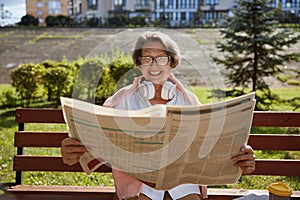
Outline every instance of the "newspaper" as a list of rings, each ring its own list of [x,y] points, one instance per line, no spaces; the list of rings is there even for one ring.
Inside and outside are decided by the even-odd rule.
[[[140,110],[121,110],[104,107],[69,98],[61,97],[62,107],[65,120],[68,126],[70,137],[79,139],[85,145],[89,151],[80,158],[80,163],[84,171],[89,174],[103,164],[108,163],[112,166],[129,174],[144,182],[154,184],[156,189],[167,190],[183,183],[190,183],[202,185],[220,185],[236,183],[241,175],[241,169],[234,166],[230,158],[240,153],[240,148],[247,142],[251,128],[255,99],[255,93],[245,95],[220,102],[195,106],[178,106],[156,105]]]

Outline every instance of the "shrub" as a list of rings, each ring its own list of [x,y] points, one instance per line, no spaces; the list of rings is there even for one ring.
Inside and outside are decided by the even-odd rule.
[[[48,16],[47,16],[45,21],[48,28],[49,27],[69,27],[73,25],[74,24],[74,20],[67,16],[60,15],[56,16],[50,16],[52,15]]]
[[[25,107],[29,107],[32,100],[37,95],[39,84],[40,79],[43,73],[44,68],[35,64],[25,64],[20,66],[16,69],[12,71],[11,75],[12,81],[12,86],[16,88],[17,93],[19,93],[21,99],[25,101]]]
[[[21,23],[20,21],[19,25],[23,25],[27,26],[32,25],[37,26],[39,24],[38,19],[31,15],[26,15],[21,18]]]
[[[141,74],[139,70],[135,68],[135,66],[132,60],[131,56],[128,55],[122,52],[117,51],[115,52],[114,53],[113,60],[108,66],[105,70],[104,74],[102,78],[102,82],[98,85],[96,93],[96,103],[98,104],[102,104],[105,99],[110,96],[118,89],[125,86],[131,84],[134,78],[134,77],[138,76]]]
[[[128,25],[129,23],[129,17],[126,15],[117,15],[115,16],[114,16],[110,18],[108,18],[108,26],[115,27],[123,27]]]
[[[103,82],[103,73],[105,70],[108,61],[103,57],[101,58],[89,58],[85,59],[82,63],[78,63],[79,67],[78,78],[77,76],[76,83],[74,83],[73,96],[75,98],[84,99],[90,102],[93,102],[95,98],[95,93],[97,86]]]
[[[47,94],[47,100],[50,101],[54,101],[58,107],[60,100],[60,96],[71,96],[74,79],[77,73],[77,70],[75,66],[67,62],[64,58],[61,62],[57,62],[48,60],[40,64],[40,66],[44,67],[45,71],[42,77],[42,84],[46,94]]]
[[[4,90],[0,96],[0,104],[1,108],[13,108],[18,106],[18,102],[19,100],[17,96],[17,95],[14,90],[10,89],[6,89],[8,90]]]
[[[98,27],[99,25],[99,19],[95,17],[94,17],[87,19],[86,23],[88,27]]]
[[[144,26],[146,26],[146,22],[144,17],[138,16],[131,18],[130,21],[131,24],[137,27]]]
[[[70,83],[70,74],[71,74],[69,69],[62,67],[56,66],[58,67],[49,68],[45,70],[45,73],[43,77],[44,83],[47,88],[51,88],[51,100],[54,100],[57,106],[58,105],[59,105],[60,100],[60,96],[63,96],[68,93],[68,86]]]

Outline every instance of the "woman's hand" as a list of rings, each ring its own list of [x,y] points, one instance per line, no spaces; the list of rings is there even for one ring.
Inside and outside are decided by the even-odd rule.
[[[72,138],[67,138],[63,140],[61,144],[61,152],[62,158],[64,163],[70,166],[75,164],[78,163],[80,156],[86,152],[87,152],[87,149],[83,146],[81,142],[76,139]]]
[[[234,162],[234,166],[239,167],[242,169],[242,173],[244,174],[248,174],[252,173],[255,169],[255,156],[254,156],[252,147],[248,145],[243,145],[240,151],[241,151],[241,154],[233,157],[230,159]]]

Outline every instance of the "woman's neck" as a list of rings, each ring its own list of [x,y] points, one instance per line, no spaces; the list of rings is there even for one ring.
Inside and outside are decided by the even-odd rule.
[[[159,104],[166,104],[169,100],[162,99],[161,97],[162,87],[164,87],[160,84],[155,84],[153,83],[155,90],[155,94],[153,99],[149,100],[152,105]]]

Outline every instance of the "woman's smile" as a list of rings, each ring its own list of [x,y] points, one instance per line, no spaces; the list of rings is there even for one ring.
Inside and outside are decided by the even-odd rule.
[[[149,74],[152,76],[158,76],[163,73],[162,72],[162,71],[149,71]]]

